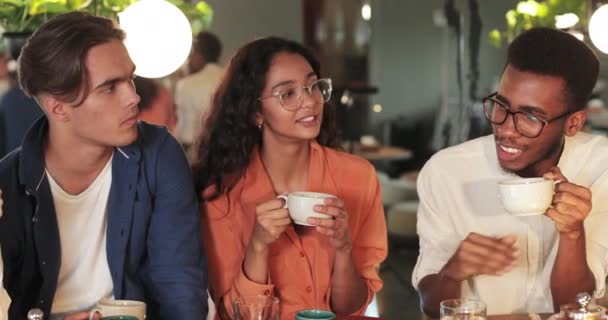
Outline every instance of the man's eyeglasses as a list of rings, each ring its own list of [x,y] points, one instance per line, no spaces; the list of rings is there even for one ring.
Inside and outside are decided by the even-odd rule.
[[[268,96],[258,98],[261,100],[273,97],[277,98],[284,109],[288,111],[294,111],[300,108],[303,102],[303,95],[305,91],[315,102],[320,103],[328,102],[331,96],[332,88],[332,84],[331,79],[328,78],[318,79],[306,86],[294,86],[282,88]]]
[[[556,117],[547,120],[530,113],[518,111],[511,111],[505,103],[496,99],[497,92],[483,98],[483,105],[485,117],[493,124],[498,125],[504,124],[510,114],[512,116],[515,128],[522,135],[529,138],[535,138],[539,136],[545,126],[552,122],[570,115],[569,111]]]

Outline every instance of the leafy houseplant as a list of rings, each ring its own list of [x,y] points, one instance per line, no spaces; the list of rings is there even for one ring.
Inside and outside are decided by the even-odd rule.
[[[501,30],[495,29],[490,32],[489,37],[492,44],[497,47],[501,47],[503,43],[509,43],[520,33],[528,29],[535,27],[550,27],[555,28],[556,20],[557,16],[569,13],[573,13],[580,19],[577,26],[578,30],[585,30],[588,23],[588,0],[525,0],[519,2],[515,8],[508,11],[505,16],[507,25],[505,30]]]
[[[139,0],[0,0],[0,26],[6,31],[1,35],[6,39],[24,39],[41,25],[45,21],[52,16],[72,11],[83,11],[117,20],[117,14],[133,3]],[[192,28],[195,33],[210,26],[213,15],[213,11],[209,5],[204,1],[199,1],[192,3],[187,0],[166,0],[175,5],[187,16],[191,23]]]

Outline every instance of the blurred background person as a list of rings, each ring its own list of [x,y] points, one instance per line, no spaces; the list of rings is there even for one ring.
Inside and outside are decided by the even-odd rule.
[[[217,63],[221,53],[222,45],[217,36],[209,32],[204,31],[197,34],[195,38],[192,51],[188,63],[188,67],[190,75],[178,80],[176,85],[175,94],[177,121],[175,133],[177,139],[184,146],[187,151],[194,142],[195,138],[201,129],[202,119],[209,108],[210,101],[214,91],[221,77],[223,70]],[[189,156],[190,160],[194,157]]]
[[[141,99],[139,105],[139,112],[138,119],[153,124],[167,127],[169,131],[173,134],[175,130],[176,122],[175,105],[171,94],[168,89],[158,82],[152,79],[140,77],[136,77],[134,81],[137,93]]]
[[[34,99],[25,95],[17,83],[17,62],[11,59],[3,52],[0,56],[0,159],[10,152],[21,145],[22,140],[30,126],[39,118],[43,115],[42,109]]]

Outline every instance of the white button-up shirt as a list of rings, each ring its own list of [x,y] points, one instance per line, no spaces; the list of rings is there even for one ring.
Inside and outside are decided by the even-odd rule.
[[[520,252],[517,266],[507,274],[500,276],[483,275],[474,277],[462,283],[462,297],[478,297],[486,303],[488,314],[539,312],[553,312],[553,304],[550,286],[550,278],[558,247],[559,234],[552,220],[546,216],[519,217],[508,214],[499,202],[497,182],[513,176],[500,168],[496,155],[494,139],[491,134],[439,152],[427,162],[421,172],[418,181],[418,189],[420,200],[417,227],[420,240],[420,253],[412,277],[413,286],[417,288],[420,280],[428,275],[438,273],[456,251],[461,241],[471,232],[494,237],[516,234],[518,238],[516,245]],[[596,279],[596,297],[604,296],[608,248],[608,233],[605,229],[608,225],[608,138],[579,133],[575,136],[566,138],[565,146],[558,165],[569,182],[588,187],[592,193],[592,211],[585,221],[587,262]]]

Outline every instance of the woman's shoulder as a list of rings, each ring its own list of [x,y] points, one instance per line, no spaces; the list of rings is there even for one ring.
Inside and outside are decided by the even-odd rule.
[[[373,165],[367,160],[349,153],[334,149],[326,147],[320,147],[323,151],[327,160],[327,164],[334,170],[348,174],[351,173],[359,175],[366,172],[372,174],[375,172]]]

